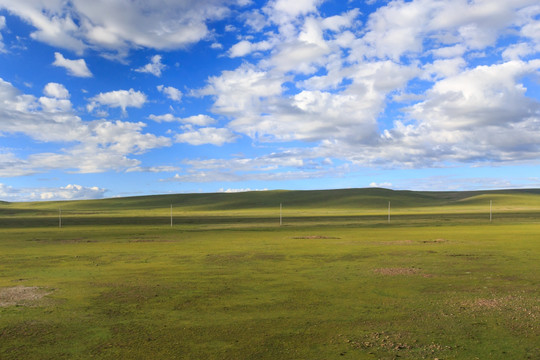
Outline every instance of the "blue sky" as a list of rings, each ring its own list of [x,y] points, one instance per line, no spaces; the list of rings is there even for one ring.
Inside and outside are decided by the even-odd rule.
[[[427,190],[461,190],[540,187],[540,6],[537,0],[414,0],[410,1],[238,0],[164,0],[150,1],[100,0],[0,0],[0,200],[11,201],[79,199],[169,193],[236,191],[272,189],[322,189],[378,186],[396,189]]]

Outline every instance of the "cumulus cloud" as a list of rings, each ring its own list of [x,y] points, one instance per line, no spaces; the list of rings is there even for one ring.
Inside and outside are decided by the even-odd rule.
[[[53,63],[54,66],[62,67],[66,69],[71,76],[80,77],[92,77],[92,74],[88,68],[84,59],[72,60],[64,58],[64,57],[61,53],[55,52],[55,60]]]
[[[176,88],[170,86],[158,85],[157,87],[158,91],[159,91],[164,94],[170,99],[174,101],[180,102],[182,100],[182,96],[183,96],[182,92]]]
[[[65,87],[64,85],[57,83],[49,83],[45,86],[44,90],[44,94],[52,98],[63,99],[68,99],[70,96],[69,92]]]
[[[166,67],[167,66],[162,63],[161,62],[162,56],[160,55],[155,55],[151,58],[151,62],[139,68],[135,69],[136,72],[144,73],[148,73],[153,75],[157,77],[161,77],[162,73],[162,72]]]
[[[329,159],[319,158],[309,150],[303,149],[292,149],[282,152],[275,152],[255,158],[239,157],[227,159],[187,160],[184,164],[189,168],[183,173],[178,173],[173,177],[162,181],[185,182],[236,182],[249,180],[258,181],[279,181],[295,179],[313,179],[327,176],[338,177],[344,173],[344,169],[338,166],[331,166]]]
[[[209,144],[219,146],[221,146],[226,143],[234,142],[239,136],[229,130],[224,128],[205,127],[198,129],[192,129],[188,127],[188,128],[183,134],[176,134],[175,141],[179,143],[187,143],[193,145],[200,145]]]
[[[382,188],[392,188],[392,183],[388,182],[379,183],[375,182],[371,182],[369,185],[369,187]]]
[[[319,156],[342,158],[359,165],[412,167],[440,165],[447,162],[503,161],[531,159],[538,151],[538,101],[529,97],[521,78],[538,74],[537,61],[518,61],[535,52],[535,42],[526,42],[501,50],[503,59],[510,60],[493,66],[474,66],[470,61],[476,53],[497,45],[497,40],[512,28],[518,30],[523,38],[536,39],[534,29],[537,24],[533,1],[502,1],[496,3],[457,1],[392,1],[370,14],[361,33],[347,30],[358,25],[358,9],[324,19],[316,13],[317,1],[299,2],[287,9],[281,1],[272,1],[261,11],[252,11],[246,17],[258,21],[252,28],[261,30],[273,22],[279,25],[277,33],[268,32],[268,37],[263,41],[242,40],[230,48],[229,56],[244,56],[256,50],[256,44],[271,44],[269,55],[253,65],[245,62],[235,70],[208,78],[208,85],[198,93],[213,96],[214,102],[213,111],[231,118],[228,128],[261,141],[287,141],[300,140],[316,144],[311,151]],[[394,108],[395,119],[380,118],[391,104]],[[399,110],[393,101],[413,104]],[[288,16],[289,25],[277,19],[277,14]],[[423,54],[433,55],[433,59],[426,59]],[[286,89],[291,82],[295,87]]]
[[[101,93],[89,99],[90,103],[86,106],[89,112],[93,111],[96,107],[101,106],[106,106],[116,108],[121,108],[123,113],[126,114],[126,108],[129,107],[141,108],[147,101],[147,95],[139,91],[135,91],[133,88],[128,90],[121,90],[113,91],[105,93]]]
[[[170,114],[159,115],[155,115],[151,114],[148,118],[157,122],[177,122],[199,126],[207,126],[215,123],[216,121],[215,119],[207,115],[203,114],[196,115],[183,118],[177,117],[169,113]]]
[[[200,126],[207,126],[215,123],[216,121],[215,119],[207,115],[203,114],[198,114],[200,115],[196,115],[184,118],[179,119],[179,121],[185,123]]]
[[[438,128],[454,129],[467,128],[474,126],[506,126],[513,123],[522,121],[532,116],[538,116],[539,103],[525,96],[526,89],[522,85],[518,85],[518,80],[525,75],[535,73],[540,67],[540,59],[530,62],[512,61],[501,64],[489,66],[481,66],[455,74],[439,81],[427,93],[428,99],[413,106],[410,110],[413,117]]]
[[[267,72],[248,65],[244,65],[233,71],[223,71],[221,75],[209,78],[207,86],[196,93],[202,96],[209,95],[215,98],[213,108],[216,112],[235,117],[237,122],[242,122],[249,126],[252,122],[253,111],[259,111],[259,105],[266,99],[281,94],[283,90],[282,83],[284,79],[279,76],[275,76]]]
[[[80,185],[74,184],[68,184],[67,186],[56,189],[43,189],[39,192],[39,196],[40,200],[70,200],[91,199],[95,199],[102,198],[107,190],[95,186],[93,187],[85,187]]]
[[[96,186],[88,187],[75,184],[69,184],[64,187],[60,187],[56,188],[52,187],[22,188],[16,188],[0,183],[0,199],[7,201],[38,201],[43,200],[47,201],[60,200],[77,200],[96,199],[103,198],[107,190]]]
[[[1,32],[0,34],[0,53],[6,52],[5,51],[5,46],[3,42],[3,38]],[[0,31],[4,29],[6,26],[5,18],[4,16],[0,16]]]
[[[281,15],[286,15],[292,17],[296,17],[300,15],[304,15],[316,11],[318,5],[324,1],[322,0],[300,0],[292,2],[285,0],[274,0],[269,3],[268,7],[272,10]]]
[[[268,191],[268,189],[260,189],[242,188],[228,188],[226,189],[222,188],[217,192],[224,193],[238,193],[243,192],[262,191]]]
[[[229,51],[229,56],[233,58],[236,57],[242,57],[256,51],[265,51],[271,49],[273,46],[272,42],[267,41],[263,41],[256,43],[251,42],[246,40],[242,40],[231,47]]]
[[[46,85],[44,92],[45,96],[38,98],[22,93],[10,83],[0,79],[0,116],[0,134],[23,134],[33,139],[43,142],[61,142],[66,145],[58,152],[32,153],[22,158],[12,151],[0,152],[0,176],[7,177],[25,175],[59,169],[81,173],[100,172],[108,170],[120,170],[138,166],[141,162],[131,156],[141,154],[152,149],[171,145],[171,139],[144,132],[146,124],[142,122],[108,121],[104,120],[84,121],[74,114],[67,89],[62,84],[52,83]]]
[[[178,1],[161,0],[149,2],[128,2],[117,0],[99,0],[95,1],[77,0],[70,1],[69,12],[65,7],[65,3],[56,1],[38,2],[30,0],[19,0],[15,2],[7,0],[0,0],[0,7],[18,16],[35,28],[31,35],[36,40],[58,47],[75,51],[80,54],[88,48],[101,50],[102,52],[124,57],[130,49],[143,47],[160,50],[179,49],[204,39],[209,33],[207,22],[221,19],[230,12],[229,6],[245,6],[245,0],[227,0],[223,1],[205,0],[195,2],[186,0]]]

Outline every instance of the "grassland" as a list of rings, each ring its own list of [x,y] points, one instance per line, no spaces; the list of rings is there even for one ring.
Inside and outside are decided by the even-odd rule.
[[[540,190],[484,192],[402,192],[379,189],[353,189],[349,190],[290,192],[285,191],[230,194],[188,194],[85,201],[22,203],[0,203],[0,359],[396,359],[539,359],[540,355]],[[283,226],[279,226],[279,203],[283,204]],[[489,220],[489,201],[493,203],[491,224]],[[173,227],[170,223],[170,204],[173,208]],[[391,219],[388,223],[388,201],[391,205]],[[60,210],[63,224],[59,229]]]

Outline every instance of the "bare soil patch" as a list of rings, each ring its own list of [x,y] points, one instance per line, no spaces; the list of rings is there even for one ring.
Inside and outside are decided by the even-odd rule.
[[[16,286],[14,287],[0,288],[0,307],[17,306],[35,306],[40,305],[43,298],[52,292],[38,287]]]
[[[416,268],[380,268],[378,269],[374,269],[373,271],[378,274],[383,275],[391,276],[404,275],[414,275],[420,273],[420,270]]]

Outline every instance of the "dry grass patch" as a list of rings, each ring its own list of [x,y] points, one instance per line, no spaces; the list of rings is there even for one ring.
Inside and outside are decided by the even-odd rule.
[[[295,237],[292,239],[341,239],[338,237],[333,237],[317,235],[308,235],[310,236],[305,236]]]
[[[438,238],[439,239],[428,240],[424,240],[420,242],[424,243],[444,243],[449,241],[447,240],[442,238]]]
[[[396,240],[392,241],[388,241],[378,242],[375,244],[386,245],[409,245],[415,243],[411,240]]]
[[[52,292],[38,287],[16,286],[14,287],[0,288],[0,307],[17,306],[35,306],[40,305],[44,297]]]
[[[384,357],[378,357],[379,359],[416,358],[432,358],[436,360],[439,358],[433,356],[437,354],[443,354],[453,350],[453,346],[442,345],[432,342],[428,344],[421,343],[416,339],[411,339],[410,335],[399,333],[388,333],[384,331],[367,334],[362,338],[358,339],[344,338],[343,341],[348,344],[354,349],[359,349],[368,350],[370,354]],[[342,338],[344,335],[338,335],[338,338]]]
[[[461,308],[473,311],[481,311],[485,310],[500,311],[507,311],[521,313],[535,322],[538,320],[540,312],[540,308],[538,299],[527,297],[522,294],[516,294],[514,295],[510,295],[503,297],[481,298],[474,299],[462,302],[461,304]]]
[[[412,267],[413,268],[382,268],[374,269],[373,272],[380,275],[389,276],[411,276],[418,275],[427,278],[433,277],[433,275],[429,274],[423,273],[421,269],[416,268]]]
[[[377,268],[379,269],[374,269],[373,272],[377,273],[377,274],[389,276],[406,275],[415,275],[420,273],[420,269],[414,268]]]

